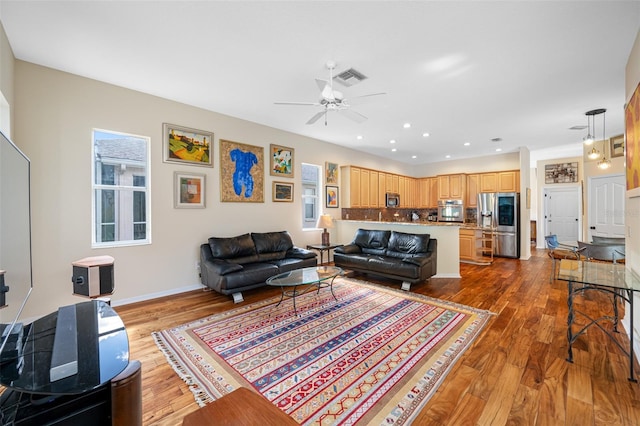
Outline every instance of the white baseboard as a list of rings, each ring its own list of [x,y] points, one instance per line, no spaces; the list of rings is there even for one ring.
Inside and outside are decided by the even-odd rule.
[[[115,307],[149,300],[172,295],[186,292],[196,290],[201,290],[204,286],[201,284],[195,284],[160,292],[147,294],[130,298],[117,300],[118,301],[112,300],[111,305]]]

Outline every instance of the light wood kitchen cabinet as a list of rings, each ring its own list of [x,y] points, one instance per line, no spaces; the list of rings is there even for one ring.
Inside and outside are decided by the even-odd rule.
[[[418,181],[418,208],[430,208],[430,178],[419,178]]]
[[[515,170],[516,171],[508,171],[498,172],[497,180],[498,182],[498,192],[520,192],[520,180],[519,171]]]
[[[380,207],[379,186],[379,171],[369,170],[369,198],[370,196],[369,203],[369,207]]]
[[[438,181],[437,177],[431,177],[430,179],[429,177],[430,185],[430,196],[429,207],[432,208],[437,208],[438,204],[439,195],[438,192]]]
[[[464,199],[466,192],[466,174],[456,174],[454,175],[441,175],[437,177],[438,181],[438,196],[440,200],[457,199]]]
[[[467,190],[466,194],[465,207],[477,207],[477,196],[479,187],[480,175],[478,174],[471,174],[467,176]]]
[[[497,190],[498,186],[497,181],[497,172],[491,172],[489,173],[484,173],[480,174],[480,192],[498,192]]]
[[[370,186],[370,170],[366,169],[360,169],[360,206],[364,208],[370,207],[370,193],[371,195]]]
[[[511,171],[493,172],[480,174],[480,192],[519,192],[519,171],[515,170]]]
[[[475,258],[475,230],[469,229],[465,229],[461,228],[459,232],[459,252],[460,260],[473,261]]]
[[[378,172],[378,183],[379,181],[378,188],[378,193],[379,207],[386,207],[386,173],[382,172]]]

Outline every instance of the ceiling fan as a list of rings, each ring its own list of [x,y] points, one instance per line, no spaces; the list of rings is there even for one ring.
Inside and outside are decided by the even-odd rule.
[[[348,118],[356,122],[361,123],[369,118],[358,112],[350,109],[351,106],[344,97],[342,92],[333,89],[333,71],[336,66],[336,62],[329,60],[326,64],[330,76],[329,80],[316,79],[316,83],[321,91],[320,97],[318,102],[275,102],[276,105],[282,105],[321,106],[322,110],[313,115],[305,124],[311,125],[324,116],[324,124],[327,125],[327,113],[330,111],[336,111]],[[353,97],[352,99],[356,99],[381,95],[387,94],[384,92],[375,93]]]

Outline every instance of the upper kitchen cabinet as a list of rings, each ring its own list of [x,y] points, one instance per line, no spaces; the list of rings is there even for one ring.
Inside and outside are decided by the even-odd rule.
[[[514,170],[512,171],[508,171],[484,173],[480,174],[480,192],[519,192],[519,171]]]
[[[467,177],[467,187],[466,198],[464,202],[465,207],[477,207],[477,195],[479,191],[479,187],[480,175],[478,174],[468,174]]]
[[[437,177],[438,181],[438,196],[440,200],[457,199],[464,200],[466,193],[466,174],[455,174],[453,175],[440,175]]]

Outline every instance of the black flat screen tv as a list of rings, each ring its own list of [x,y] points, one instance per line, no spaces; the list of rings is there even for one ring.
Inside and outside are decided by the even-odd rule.
[[[30,181],[30,160],[10,139],[0,132],[0,272],[0,320],[1,337],[0,346],[0,355],[2,355],[6,345],[16,328],[21,328],[20,317],[33,288],[32,271]]]

